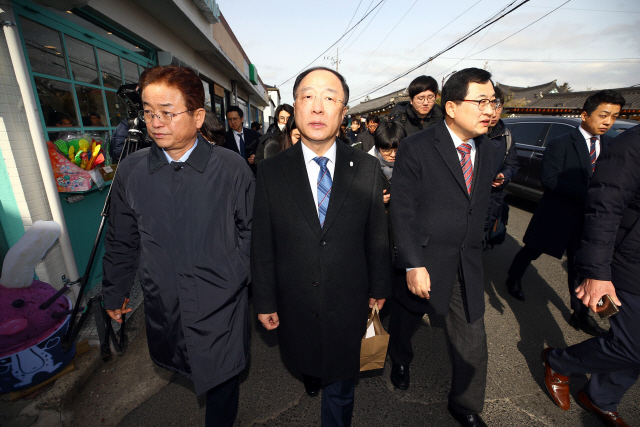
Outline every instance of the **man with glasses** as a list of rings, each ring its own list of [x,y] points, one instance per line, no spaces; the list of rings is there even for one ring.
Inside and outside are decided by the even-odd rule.
[[[389,120],[397,121],[401,123],[409,136],[421,130],[427,129],[439,121],[443,116],[441,107],[435,103],[439,89],[437,81],[432,77],[423,75],[418,77],[411,82],[407,90],[410,98],[409,102],[405,101],[397,103],[390,113]]]
[[[256,172],[255,158],[258,141],[261,138],[259,133],[249,128],[243,127],[243,111],[237,106],[232,106],[227,109],[226,117],[230,128],[227,132],[225,140],[224,147],[239,154],[246,160],[255,176]]]
[[[410,384],[409,367],[413,359],[412,336],[425,313],[443,320],[445,327],[453,373],[448,402],[449,413],[463,426],[486,426],[479,414],[483,409],[488,358],[484,320],[484,289],[482,263],[482,239],[494,170],[495,147],[486,137],[491,117],[499,102],[495,97],[490,72],[475,68],[469,68],[453,74],[442,89],[445,118],[433,127],[405,138],[399,146],[393,172],[393,199],[391,213],[397,257],[395,267],[406,268],[407,285],[394,287],[395,303],[392,307],[389,328],[390,339],[389,350],[392,361],[391,381],[397,389],[406,390]]]
[[[263,326],[268,330],[277,329],[283,360],[295,371],[302,373],[306,391],[311,396],[318,395],[322,386],[321,418],[323,426],[350,426],[353,410],[354,378],[358,372],[361,342],[366,330],[368,309],[376,304],[380,309],[391,292],[391,266],[380,165],[373,157],[335,139],[346,111],[349,89],[343,77],[334,70],[319,67],[306,70],[297,77],[293,87],[295,122],[301,136],[300,143],[262,162],[258,172],[251,247],[254,307]]]
[[[362,151],[369,152],[375,145],[374,134],[380,123],[380,118],[374,114],[370,114],[366,119],[366,124],[367,130],[362,132],[358,135],[357,142],[361,142],[361,147],[360,147]]]

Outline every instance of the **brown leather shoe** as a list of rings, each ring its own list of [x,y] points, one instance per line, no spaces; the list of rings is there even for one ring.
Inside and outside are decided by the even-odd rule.
[[[581,390],[578,395],[578,402],[584,409],[593,413],[599,417],[607,426],[616,427],[630,427],[618,414],[617,412],[612,412],[604,411],[595,406],[590,400],[588,396]]]
[[[561,375],[553,371],[549,365],[547,359],[547,353],[554,349],[550,347],[543,350],[542,357],[545,367],[545,375],[544,380],[547,390],[554,401],[561,409],[566,410],[570,409],[570,398],[569,387],[570,381],[568,376]]]

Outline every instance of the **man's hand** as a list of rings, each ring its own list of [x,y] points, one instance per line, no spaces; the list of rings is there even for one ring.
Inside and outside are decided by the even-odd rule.
[[[250,156],[247,160],[249,164],[254,164],[255,160],[255,154],[254,154]]]
[[[499,187],[503,185],[504,183],[505,178],[503,173],[499,173],[494,179],[492,183],[492,187]]]
[[[275,313],[263,314],[258,314],[258,319],[267,330],[272,330],[278,327],[279,325],[279,318],[277,312],[273,312]]]
[[[132,309],[126,309],[126,305],[130,302],[130,298],[126,298],[123,304],[121,309],[111,310],[106,310],[108,314],[111,318],[119,323],[123,323],[122,322],[121,316],[132,311]]]
[[[378,309],[381,310],[386,300],[387,299],[380,299],[370,298],[369,301],[369,308],[373,308],[376,303],[377,303]]]
[[[409,290],[414,294],[422,298],[429,299],[429,294],[431,285],[430,280],[430,276],[425,267],[419,267],[411,270],[406,273],[407,283]]]
[[[390,198],[390,192],[388,195],[386,189],[384,189],[383,192],[383,200],[384,204],[387,204],[389,202]]]
[[[576,290],[577,297],[582,300],[583,304],[591,308],[592,312],[596,312],[596,308],[599,301],[604,295],[609,295],[617,306],[621,306],[621,302],[618,300],[613,283],[610,281],[604,281],[586,278]]]

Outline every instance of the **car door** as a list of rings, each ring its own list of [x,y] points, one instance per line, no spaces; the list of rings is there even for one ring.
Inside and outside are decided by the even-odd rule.
[[[518,152],[518,156],[520,164],[520,168],[516,176],[509,186],[513,186],[515,190],[520,193],[525,192],[534,193],[540,197],[542,193],[542,189],[539,183],[539,174],[541,158],[544,152],[543,144],[549,124],[537,122],[522,122],[515,123],[511,130]],[[534,177],[537,173],[537,186],[531,189],[528,183],[529,177],[532,173],[532,168],[538,168],[533,173]]]
[[[529,168],[526,184],[527,188],[543,192],[544,190],[541,183],[541,170],[542,160],[544,153],[544,148],[548,143],[550,141],[560,136],[571,132],[575,127],[571,125],[562,123],[552,123],[543,133],[544,136],[541,147],[536,149],[529,164],[528,170]]]

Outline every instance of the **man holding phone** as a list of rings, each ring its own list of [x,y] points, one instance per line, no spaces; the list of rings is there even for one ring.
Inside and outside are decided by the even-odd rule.
[[[580,248],[575,259],[577,273],[585,279],[577,289],[577,297],[596,313],[600,301],[610,298],[620,311],[610,318],[611,329],[608,333],[562,350],[549,348],[544,350],[545,370],[545,384],[555,403],[564,410],[570,409],[569,375],[591,373],[591,378],[578,396],[579,404],[602,419],[608,426],[628,426],[617,413],[617,406],[628,389],[634,385],[640,374],[640,307],[640,193],[640,125],[628,130],[614,140],[598,160],[598,166],[591,181],[587,196],[585,220]]]

